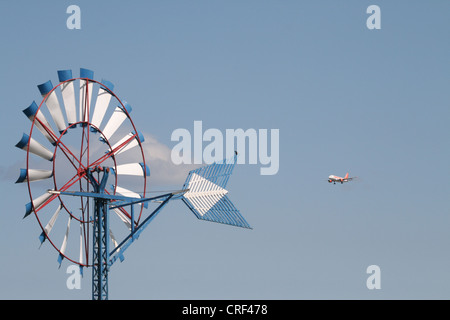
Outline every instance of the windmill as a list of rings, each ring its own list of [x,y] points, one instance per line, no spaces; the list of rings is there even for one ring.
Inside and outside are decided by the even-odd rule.
[[[94,72],[88,69],[81,68],[79,78],[73,77],[71,69],[58,71],[59,82],[55,87],[50,80],[38,86],[42,99],[39,105],[34,101],[23,112],[31,122],[31,128],[15,146],[26,151],[26,168],[21,169],[17,183],[27,183],[30,202],[25,205],[25,218],[33,213],[42,231],[39,237],[40,244],[49,243],[58,251],[57,260],[60,266],[64,259],[78,265],[83,275],[83,268],[92,268],[92,300],[108,300],[108,276],[111,266],[118,260],[123,261],[125,251],[156,216],[170,201],[178,199],[184,202],[198,219],[251,229],[251,227],[229,199],[225,188],[235,165],[237,154],[230,159],[190,171],[184,184],[180,190],[164,192],[148,197],[147,179],[151,172],[145,159],[143,147],[144,136],[136,128],[130,116],[132,109],[128,103],[120,100],[113,91],[114,85],[106,80],[94,81]]]

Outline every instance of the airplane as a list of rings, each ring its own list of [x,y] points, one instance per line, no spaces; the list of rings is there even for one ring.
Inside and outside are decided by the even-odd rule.
[[[331,175],[329,176],[327,181],[330,183],[333,182],[333,184],[336,184],[336,182],[340,182],[342,185],[345,181],[346,182],[350,181],[358,177],[350,177],[349,179],[349,173],[346,173],[345,177],[341,177],[333,175]]]

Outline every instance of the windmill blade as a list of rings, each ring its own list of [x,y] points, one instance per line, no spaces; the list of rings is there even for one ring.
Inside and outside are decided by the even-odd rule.
[[[115,133],[120,126],[126,119],[128,115],[132,110],[131,106],[127,103],[124,103],[124,109],[121,107],[116,107],[108,122],[102,132],[106,140],[110,140],[111,136]],[[104,141],[104,138],[100,140]]]
[[[55,140],[47,131],[47,130],[51,132],[54,136],[57,136],[53,131],[47,120],[40,110],[34,100],[31,105],[27,108],[23,110],[23,112],[33,123],[35,116],[40,122],[36,121],[34,122],[39,131],[43,134],[52,145],[55,145]],[[44,124],[46,128],[43,127]],[[43,125],[40,124],[42,123]]]
[[[40,208],[52,195],[50,193],[46,192],[31,202],[27,203],[26,206],[26,212],[23,218],[27,217],[33,210],[33,205],[36,210]]]
[[[143,198],[140,194],[119,186],[116,186],[116,193],[120,194],[120,195],[133,198],[141,199]],[[141,204],[145,207],[143,208],[148,208],[148,202],[144,202]],[[114,185],[111,185],[111,189],[114,190]]]
[[[113,250],[114,249],[120,244],[116,241],[116,239],[111,229],[109,229],[109,234],[112,242],[114,246]],[[118,250],[119,253],[120,249],[120,247]]]
[[[64,205],[60,204],[53,215],[49,222],[47,224],[40,236],[39,238],[41,242],[41,244],[43,243],[51,231],[54,225],[63,206]]]
[[[21,183],[29,181],[31,182],[45,179],[49,178],[53,176],[53,171],[49,170],[32,169],[28,169],[28,178],[27,175],[27,170],[25,169],[20,169],[20,175],[16,183]]]
[[[64,256],[67,245],[68,238],[70,230],[70,226],[72,218],[72,217],[70,214],[69,217],[65,235],[60,249],[60,253],[58,257],[58,261],[61,266],[61,263],[64,258]]]
[[[45,102],[50,113],[60,133],[61,133],[67,128],[62,111],[59,104],[58,98],[55,91],[52,91],[53,87],[52,83],[50,80],[42,84],[38,85],[38,88],[43,98],[45,98]]]
[[[59,81],[64,83],[60,86],[64,104],[66,113],[67,119],[69,126],[77,122],[76,111],[75,93],[74,88],[74,80],[68,81],[72,79],[72,70],[60,70],[56,72],[58,73]],[[75,127],[70,127],[73,128]]]
[[[121,148],[114,152],[114,156],[129,150],[139,145],[139,141],[141,143],[145,141],[144,136],[138,131],[137,130],[137,135],[133,132],[130,133],[125,136],[121,139],[109,149],[109,151],[114,150],[120,146],[123,145]],[[132,139],[133,137],[134,135],[134,139]],[[128,143],[124,142],[128,141]]]
[[[116,168],[111,168],[111,171],[116,175],[125,175],[140,176],[144,176],[144,175],[148,176],[150,175],[150,171],[148,166],[143,164],[144,163],[130,163],[128,164],[124,164],[116,166]]]
[[[116,186],[116,193],[127,197],[141,199],[142,197],[137,193],[132,191],[125,188],[119,187],[121,186]],[[111,185],[112,189],[114,189],[114,185]]]
[[[111,92],[115,86],[111,82],[104,80],[101,81],[104,86],[100,86],[97,97],[97,99],[93,114],[91,123],[97,128],[100,128],[101,122],[102,124],[103,119],[108,107],[112,96]],[[91,127],[91,131],[96,132],[96,129]]]
[[[93,79],[94,77],[94,72],[88,69],[80,68],[80,78],[85,78],[80,80],[80,84],[79,115],[79,121],[87,121],[86,112],[86,108],[91,106],[92,91],[93,87],[93,83],[85,79]],[[86,91],[88,91],[88,95],[86,95]]]
[[[114,208],[113,210],[120,219],[125,224],[129,231],[130,229],[131,231],[131,223],[130,219],[129,219],[121,212],[119,208]]]
[[[81,265],[84,264],[83,246],[83,225],[84,224],[80,223],[80,249],[79,258],[79,262]],[[80,271],[82,275],[82,268],[80,268]]]
[[[14,146],[27,152],[28,146],[29,143],[29,151],[34,154],[46,160],[51,161],[53,160],[53,153],[43,146],[38,142],[32,138],[30,138],[27,134],[23,133],[21,140]]]
[[[114,246],[113,250],[119,246],[119,244],[116,240],[114,234],[113,235],[111,228],[110,231],[110,237],[112,242]],[[121,252],[121,248],[118,248],[116,252],[117,252],[118,255],[121,262],[124,260],[124,257],[122,253]]]

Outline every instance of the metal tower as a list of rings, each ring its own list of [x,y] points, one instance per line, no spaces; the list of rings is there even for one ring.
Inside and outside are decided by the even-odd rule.
[[[93,239],[93,252],[92,287],[92,300],[108,300],[108,268],[109,248],[108,233],[109,229],[108,218],[108,203],[106,199],[98,197],[94,199]],[[109,168],[101,168],[97,167],[94,171],[89,170],[87,173],[88,178],[94,188],[94,193],[104,194],[104,190],[109,176]],[[93,177],[93,172],[102,173],[103,175],[100,180],[100,183],[96,182],[99,181]]]

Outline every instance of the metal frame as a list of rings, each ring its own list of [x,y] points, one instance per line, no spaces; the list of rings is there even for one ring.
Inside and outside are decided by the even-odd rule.
[[[105,194],[104,191],[110,170],[106,167],[100,168],[98,167],[87,172],[87,176],[94,189],[94,192],[75,192],[55,191],[49,190],[49,193],[60,196],[65,195],[94,198],[94,208],[93,231],[94,236],[93,243],[92,300],[108,300],[108,277],[109,269],[117,259],[124,260],[123,254],[132,243],[138,238],[140,234],[175,195],[179,195],[189,191],[186,189],[149,198],[141,199],[132,198],[121,196]],[[124,207],[131,206],[131,232],[125,239],[110,252],[108,235],[109,229],[109,210]],[[159,199],[161,203],[154,211],[139,224],[135,227],[134,212],[134,205],[157,200]],[[93,175],[94,171],[98,173],[103,172],[102,179],[96,179]],[[100,180],[100,183],[96,182]]]

